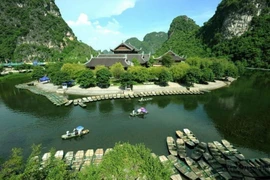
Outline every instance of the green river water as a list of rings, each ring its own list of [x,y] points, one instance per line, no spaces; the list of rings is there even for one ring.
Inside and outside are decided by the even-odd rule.
[[[247,158],[266,157],[270,157],[270,72],[262,72],[250,71],[236,81],[232,83],[230,87],[219,89],[203,95],[189,95],[155,96],[152,101],[141,103],[136,99],[105,100],[98,102],[88,103],[86,108],[82,108],[78,106],[61,107],[57,107],[44,97],[39,95],[34,94],[29,91],[17,89],[14,85],[27,81],[24,77],[0,83],[0,157],[5,158],[9,156],[12,148],[17,147],[22,148],[25,156],[29,155],[32,144],[42,144],[42,153],[48,152],[53,146],[57,151],[61,149],[65,151],[74,150],[72,151],[113,147],[116,142],[128,142],[132,144],[143,143],[155,153],[159,155],[168,154],[166,146],[166,137],[171,136],[176,137],[175,131],[179,129],[188,128],[202,141],[208,142],[225,138],[238,148]],[[61,137],[67,130],[72,131],[72,129],[80,124],[86,128],[90,129],[90,133],[80,138],[68,140],[62,140]],[[145,107],[150,112],[144,119],[136,117],[134,118],[129,117],[129,113],[134,109],[141,107]]]

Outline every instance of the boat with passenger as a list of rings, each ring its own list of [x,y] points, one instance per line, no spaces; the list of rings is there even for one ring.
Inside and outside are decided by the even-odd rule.
[[[146,101],[150,101],[154,98],[144,98],[142,97],[137,101],[142,102]]]
[[[134,117],[137,116],[145,116],[143,115],[148,114],[148,111],[143,107],[140,108],[135,111],[134,109],[130,114],[130,116]]]
[[[68,130],[65,135],[64,133],[61,137],[63,139],[68,139],[76,137],[82,136],[90,132],[89,131],[89,130],[84,128],[83,126],[79,126],[77,127],[73,130],[74,131],[70,133]]]

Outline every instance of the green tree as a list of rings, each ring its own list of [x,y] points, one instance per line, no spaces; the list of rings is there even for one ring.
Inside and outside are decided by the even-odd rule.
[[[55,63],[50,63],[46,64],[45,68],[46,68],[47,75],[50,77],[51,77],[56,73],[60,71],[63,65],[63,63],[59,62]]]
[[[55,73],[51,78],[51,82],[56,85],[62,85],[62,83],[66,82],[71,80],[70,75],[65,72],[59,71]]]
[[[167,86],[169,81],[173,80],[172,79],[172,76],[169,70],[167,69],[163,69],[159,75],[158,76],[158,81],[161,86]]]
[[[96,76],[97,72],[98,71],[101,69],[106,68],[107,70],[107,67],[103,65],[97,65],[94,70],[94,73]]]
[[[41,66],[37,66],[33,68],[32,77],[33,79],[38,80],[39,80],[39,78],[43,77],[46,73],[45,69],[43,69],[45,68]]]
[[[190,65],[186,63],[177,63],[179,64],[175,64],[170,67],[170,69],[169,69],[172,75],[173,81],[176,82],[181,82],[186,73],[190,67]]]
[[[81,64],[76,64],[66,63],[61,67],[61,71],[66,72],[72,79],[76,79],[78,76],[80,72],[81,71],[86,69],[86,67],[85,66]]]
[[[40,170],[40,163],[38,157],[39,155],[40,157],[41,149],[41,145],[32,145],[32,151],[26,163],[24,171],[22,175],[23,179],[33,180],[40,179],[44,179],[45,175],[44,171],[42,170]]]
[[[215,77],[213,71],[209,68],[205,68],[201,70],[201,77],[200,81],[203,83],[206,83],[208,81],[212,81],[213,82]]]
[[[230,77],[237,77],[238,75],[238,68],[231,62],[229,63],[228,64],[224,72],[224,75]]]
[[[114,64],[110,67],[110,70],[114,78],[119,79],[121,76],[125,71],[123,65],[119,62]]]
[[[0,74],[4,69],[4,67],[0,65]]]
[[[12,153],[8,160],[3,163],[0,173],[0,179],[17,179],[19,175],[23,172],[24,164],[23,165],[22,149],[17,148],[13,148],[12,151]]]
[[[167,54],[163,56],[161,61],[162,65],[166,66],[164,67],[169,67],[174,63],[172,57],[169,55]]]
[[[134,65],[135,66],[140,66],[140,63],[138,59],[134,58],[133,57],[132,62]]]
[[[224,73],[224,68],[220,61],[217,61],[213,62],[213,63],[210,68],[211,68],[215,76],[215,79],[219,79],[223,77]]]
[[[129,68],[128,71],[129,73],[133,74],[134,78],[134,80],[140,83],[144,82],[149,81],[150,78],[151,80],[150,70],[149,72],[148,68],[140,66],[133,66]]]
[[[240,61],[236,61],[235,64],[238,70],[239,75],[243,75],[245,71],[245,67],[244,63]]]
[[[199,83],[199,82],[201,78],[201,70],[197,67],[191,67],[187,72],[184,78],[184,82],[190,86],[193,86],[193,83]]]
[[[85,179],[85,177],[89,177],[89,179],[113,179],[129,179],[142,179],[140,178],[149,179],[169,179],[171,172],[168,165],[163,166],[160,161],[156,158],[152,157],[151,151],[141,144],[135,145],[131,145],[127,143],[119,143],[115,145],[114,150],[108,153],[104,158],[102,162],[99,166],[95,167],[90,167],[83,172],[85,174],[80,178]]]
[[[107,69],[109,68],[103,68],[99,70],[96,73],[96,77],[97,85],[102,88],[106,87],[104,88],[106,88],[110,86],[110,82],[111,72]]]
[[[121,76],[120,79],[121,85],[122,87],[126,87],[134,84],[134,78],[133,74],[132,74],[128,72],[124,72]]]
[[[78,77],[77,80],[77,81],[80,86],[84,88],[93,87],[95,86],[96,82],[93,71],[91,70],[84,70],[80,72]]]

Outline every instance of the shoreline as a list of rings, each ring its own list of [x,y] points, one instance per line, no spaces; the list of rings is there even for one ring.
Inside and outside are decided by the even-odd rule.
[[[43,84],[38,82],[37,84],[35,81],[35,86],[40,89],[47,92],[52,92],[56,93],[72,95],[87,96],[99,95],[114,94],[130,94],[143,92],[156,91],[171,91],[175,90],[190,91],[209,91],[225,87],[230,85],[235,79],[230,77],[228,81],[223,81],[217,80],[214,82],[210,82],[207,84],[194,84],[194,86],[189,88],[189,90],[184,86],[177,83],[169,82],[167,87],[162,87],[158,85],[135,85],[133,86],[133,90],[124,90],[122,89],[118,86],[110,86],[109,88],[105,88],[105,89],[97,87],[85,88],[81,88],[77,85],[76,85],[72,87],[68,87],[67,89],[59,88],[60,87],[52,84],[53,83],[49,83]]]

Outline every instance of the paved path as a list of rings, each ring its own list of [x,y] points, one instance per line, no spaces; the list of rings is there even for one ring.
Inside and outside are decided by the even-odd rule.
[[[121,94],[125,93],[153,91],[172,90],[186,90],[188,89],[184,86],[180,85],[177,83],[169,82],[169,86],[163,87],[156,85],[134,85],[133,87],[133,91],[123,90],[122,88],[121,90],[119,86],[111,86],[108,88],[103,89],[98,87],[93,87],[84,89],[79,87],[78,85],[69,88],[65,90],[58,86],[56,86],[50,83],[44,84],[36,82],[35,85],[40,88],[46,91],[50,92],[54,92],[70,94],[77,95],[89,96],[93,95],[110,94]],[[230,81],[219,81],[211,82],[207,85],[198,84],[194,84],[194,87],[190,88],[190,90],[211,90],[220,88],[226,86],[227,86],[235,79],[230,79]]]

